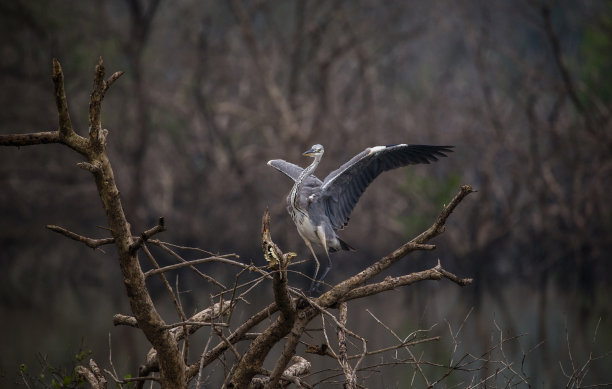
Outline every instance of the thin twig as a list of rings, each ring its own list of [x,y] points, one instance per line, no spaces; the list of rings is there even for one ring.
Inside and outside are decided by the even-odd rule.
[[[167,279],[163,273],[159,273],[161,279],[173,303],[178,314],[180,319],[184,322],[186,322],[187,318],[181,306],[176,297],[170,284]],[[154,267],[154,268],[159,269],[159,265],[149,250],[146,244],[142,243],[142,249],[146,256]]]
[[[152,236],[160,232],[166,231],[165,221],[163,217],[160,217],[158,221],[158,225],[150,229],[143,232],[135,241],[130,244],[129,249],[132,252],[136,251],[138,248]]]
[[[369,309],[366,309],[366,312],[372,316],[375,320],[389,332],[398,340],[401,342],[402,341],[400,337],[390,328],[373,314]],[[419,363],[414,364],[429,388],[430,384],[428,380],[423,371]],[[413,360],[416,362],[417,360],[413,353],[412,352],[408,347],[405,347],[405,349]]]
[[[439,341],[440,337],[436,335],[435,337],[425,338],[417,340],[403,342],[396,345],[367,352],[366,352],[365,356],[369,356],[378,354],[394,350],[401,348],[412,346],[424,343],[435,341]],[[348,356],[348,360],[353,359],[360,358],[365,354],[361,353],[362,354]]]
[[[70,231],[62,227],[54,225],[47,225],[46,228],[65,236],[76,241],[82,242],[91,248],[96,249],[103,245],[111,244],[115,242],[115,238],[102,238],[96,239],[83,236]]]

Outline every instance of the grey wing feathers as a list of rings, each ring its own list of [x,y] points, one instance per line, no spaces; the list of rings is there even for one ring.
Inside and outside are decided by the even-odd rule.
[[[324,209],[331,222],[332,226],[335,230],[342,228],[348,221],[349,216],[362,194],[370,183],[379,175],[385,171],[412,164],[428,163],[438,160],[438,157],[445,157],[447,152],[452,152],[452,146],[409,145],[401,144],[402,145],[379,146],[366,149],[326,177],[323,184],[319,201],[323,202]]]
[[[294,164],[280,159],[270,160],[267,164],[271,166],[285,174],[289,177],[293,179],[293,181],[297,181],[298,177],[302,173],[304,169]],[[306,184],[316,184],[321,185],[322,183],[318,178],[314,176],[307,177]]]

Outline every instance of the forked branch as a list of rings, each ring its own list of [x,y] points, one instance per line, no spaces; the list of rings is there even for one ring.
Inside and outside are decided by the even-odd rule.
[[[470,284],[471,279],[463,279],[443,269],[440,264],[429,270],[400,277],[390,278],[376,284],[360,286],[413,251],[418,250],[431,250],[436,247],[426,243],[444,231],[446,221],[455,208],[466,196],[474,191],[470,186],[464,185],[447,206],[443,208],[436,221],[425,231],[393,252],[357,274],[338,284],[317,299],[309,300],[303,304],[292,314],[292,310],[285,310],[251,345],[240,361],[231,380],[230,387],[246,387],[251,383],[254,376],[260,373],[264,359],[273,345],[287,335],[283,350],[269,379],[266,383],[266,387],[277,387],[283,373],[293,356],[305,328],[311,320],[325,310],[342,302],[379,293],[383,291],[425,280],[436,280],[447,278],[462,286]],[[283,255],[273,243],[269,236],[266,215],[264,215],[264,227],[262,231],[262,237],[264,253],[269,261],[280,268],[280,259]],[[353,374],[346,364],[343,368],[347,374],[348,383],[353,383]]]
[[[161,374],[160,381],[163,387],[179,388],[186,386],[185,365],[175,338],[157,312],[146,287],[145,278],[139,263],[136,249],[151,235],[145,234],[134,241],[122,206],[112,167],[105,150],[105,144],[108,131],[102,130],[101,117],[101,109],[105,91],[121,76],[121,72],[114,73],[108,80],[104,80],[105,70],[101,57],[95,69],[94,82],[89,105],[89,138],[78,135],[73,128],[68,110],[68,106],[64,85],[64,76],[59,61],[53,59],[53,79],[56,105],[58,113],[58,130],[54,132],[5,135],[0,136],[0,145],[22,146],[46,143],[62,143],[84,156],[87,160],[79,165],[92,173],[108,220],[108,225],[112,235],[112,242],[116,245],[127,294],[132,311],[139,327],[152,345],[157,350]],[[83,237],[56,226],[49,226],[50,229],[95,248],[101,245],[111,243],[110,239],[97,240]],[[162,223],[150,233],[163,229]]]

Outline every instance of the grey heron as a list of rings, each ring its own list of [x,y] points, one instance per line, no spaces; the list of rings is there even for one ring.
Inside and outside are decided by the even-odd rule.
[[[316,265],[309,291],[314,291],[330,270],[332,265],[329,253],[344,250],[355,250],[340,238],[335,232],[347,225],[351,213],[365,189],[381,172],[408,165],[435,162],[440,157],[446,157],[445,153],[452,152],[452,146],[415,145],[403,144],[369,147],[332,172],[322,181],[313,174],[323,156],[324,150],[323,145],[315,144],[302,155],[314,158],[311,165],[304,169],[294,164],[278,159],[269,161],[268,164],[293,179],[294,184],[287,198],[287,209],[297,228],[299,234],[312,254]],[[314,248],[324,251],[328,261],[317,281],[320,266]]]

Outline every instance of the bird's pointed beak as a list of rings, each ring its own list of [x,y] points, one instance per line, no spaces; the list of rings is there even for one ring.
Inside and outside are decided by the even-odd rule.
[[[315,152],[315,150],[313,146],[312,148],[311,148],[303,153],[304,156],[313,156]]]

